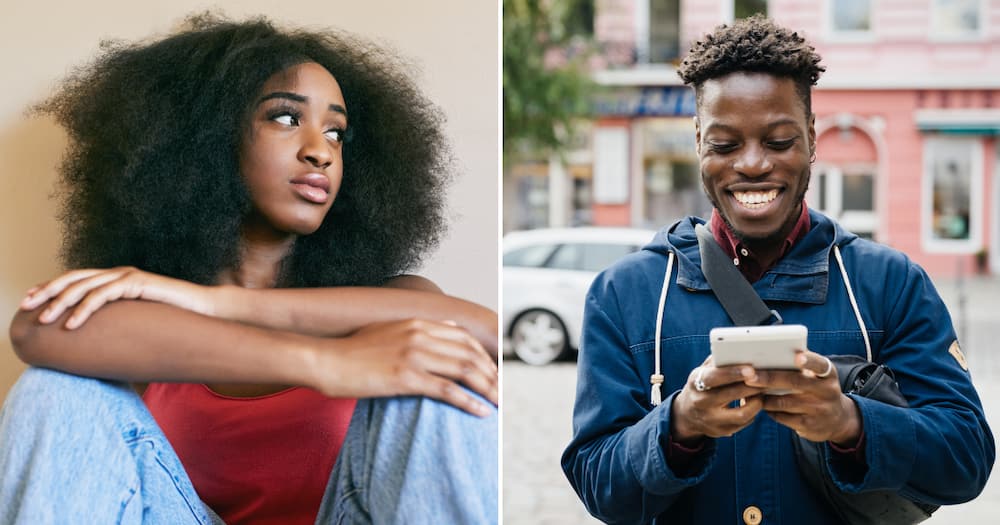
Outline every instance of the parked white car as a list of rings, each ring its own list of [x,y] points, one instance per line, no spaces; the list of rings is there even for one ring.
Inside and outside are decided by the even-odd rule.
[[[637,250],[652,240],[656,231],[641,229],[588,227],[580,228],[528,230],[509,233],[503,239],[503,295],[502,315],[506,348],[512,351],[524,362],[534,365],[546,365],[567,351],[578,349],[582,325],[583,309],[587,291],[597,273],[627,254]]]

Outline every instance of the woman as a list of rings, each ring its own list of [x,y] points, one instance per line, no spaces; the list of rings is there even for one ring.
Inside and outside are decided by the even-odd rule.
[[[11,391],[0,419],[0,523],[58,521],[184,523],[226,523],[496,522],[496,315],[485,308],[446,296],[428,280],[406,274],[437,241],[443,229],[441,198],[449,167],[438,114],[385,52],[352,36],[279,30],[264,20],[234,23],[201,14],[174,35],[151,43],[111,45],[94,63],[74,74],[40,110],[53,115],[68,131],[72,144],[63,164],[64,259],[75,270],[30,290],[11,326],[11,342],[30,368]]]

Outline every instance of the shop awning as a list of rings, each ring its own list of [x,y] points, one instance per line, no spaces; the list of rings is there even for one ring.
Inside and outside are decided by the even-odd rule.
[[[915,120],[919,131],[930,131],[949,134],[1000,135],[1000,109],[991,109],[981,108],[979,109],[924,109],[915,111]]]

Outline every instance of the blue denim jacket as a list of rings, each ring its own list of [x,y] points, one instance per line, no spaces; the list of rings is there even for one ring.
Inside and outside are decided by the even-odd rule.
[[[793,455],[792,432],[761,412],[751,425],[731,437],[709,440],[686,476],[675,474],[666,462],[672,402],[693,369],[709,356],[708,330],[732,324],[702,275],[694,225],[703,220],[690,217],[660,231],[649,245],[599,274],[588,293],[579,361],[573,438],[562,457],[563,470],[590,513],[609,523],[743,523],[744,511],[755,506],[767,524],[837,523],[826,503],[806,486]],[[827,468],[841,489],[849,492],[888,489],[931,504],[954,504],[972,499],[982,491],[995,458],[995,444],[969,373],[949,350],[957,339],[948,312],[925,272],[900,252],[853,235],[822,214],[810,210],[811,230],[753,288],[788,323],[807,325],[809,350],[823,354],[866,354],[863,337],[832,251],[838,245],[871,340],[873,359],[891,367],[911,408],[899,408],[856,396],[864,427],[867,469],[840,469],[827,446]],[[661,348],[664,402],[655,408],[650,402],[650,376],[653,372],[655,319],[669,251],[676,257],[664,309]]]

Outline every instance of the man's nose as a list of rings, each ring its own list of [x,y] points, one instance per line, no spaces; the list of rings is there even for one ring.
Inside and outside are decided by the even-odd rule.
[[[743,148],[736,158],[733,168],[740,173],[748,177],[759,177],[767,174],[773,169],[773,165],[769,159],[767,150],[759,145],[754,145],[750,144]]]

